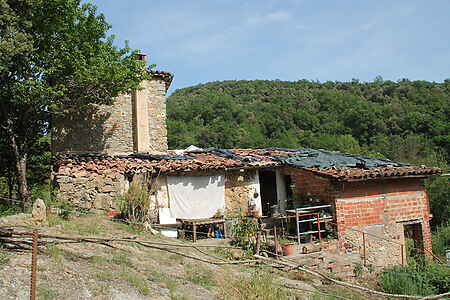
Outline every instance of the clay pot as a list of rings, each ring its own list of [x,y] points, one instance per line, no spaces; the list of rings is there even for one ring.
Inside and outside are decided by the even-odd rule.
[[[255,209],[251,211],[253,212],[252,213],[253,217],[259,217],[261,215],[259,210]]]
[[[281,246],[284,256],[290,256],[294,255],[294,243],[282,243]]]

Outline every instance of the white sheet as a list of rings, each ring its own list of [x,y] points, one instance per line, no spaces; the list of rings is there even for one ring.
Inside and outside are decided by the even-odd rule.
[[[225,179],[223,175],[216,176],[168,176],[167,180],[169,196],[170,209],[172,217],[182,219],[198,219],[209,218],[215,215],[218,210],[225,211]]]

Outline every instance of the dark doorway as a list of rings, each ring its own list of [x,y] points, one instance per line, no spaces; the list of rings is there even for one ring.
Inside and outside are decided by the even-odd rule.
[[[278,204],[277,199],[276,177],[276,173],[273,171],[260,171],[259,174],[260,187],[261,197],[262,212],[264,216],[271,216],[271,206]]]
[[[404,230],[407,256],[414,257],[420,256],[423,255],[424,248],[423,245],[422,224],[420,223],[415,223],[411,224],[405,224],[404,226]]]

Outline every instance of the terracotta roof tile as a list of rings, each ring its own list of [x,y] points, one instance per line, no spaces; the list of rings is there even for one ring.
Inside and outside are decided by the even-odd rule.
[[[165,83],[166,92],[168,90],[174,77],[172,73],[162,71],[158,70],[148,70],[148,71],[152,76],[153,78],[157,78],[163,80]]]
[[[217,149],[209,149],[202,151],[185,152],[181,155],[177,155],[175,151],[169,151],[167,155],[136,154],[122,155],[112,155],[88,153],[74,153],[58,157],[59,174],[68,174],[80,171],[101,172],[110,169],[115,169],[126,172],[174,173],[196,171],[236,169],[243,168],[250,169],[288,166],[302,169],[339,181],[350,181],[411,176],[420,177],[425,177],[442,173],[440,169],[423,166],[412,166],[394,162],[372,159],[376,162],[381,163],[380,168],[369,164],[370,168],[365,168],[359,165],[351,167],[337,167],[333,165],[326,165],[320,167],[311,167],[298,165],[299,159],[306,159],[308,164],[310,158],[315,163],[318,157],[306,156],[297,156],[300,152],[290,149],[284,149],[233,149],[229,150]],[[339,155],[343,156],[335,161],[342,163],[342,159],[348,157],[352,159],[371,160],[371,159],[357,156],[351,156],[334,152],[326,152],[332,155]],[[296,165],[292,162],[293,158],[298,159],[293,161]],[[324,161],[329,164],[329,161]]]

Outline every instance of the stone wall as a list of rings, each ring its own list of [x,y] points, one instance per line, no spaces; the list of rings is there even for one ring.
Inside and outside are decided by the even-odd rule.
[[[57,196],[60,201],[67,201],[79,207],[93,209],[113,210],[118,208],[117,200],[119,196],[124,195],[128,190],[132,181],[135,176],[140,176],[139,174],[129,177],[118,171],[114,170],[100,174],[94,171],[77,171],[73,172],[61,170],[61,172],[55,174],[55,181],[58,191]],[[169,207],[169,199],[167,185],[167,176],[159,176],[157,177],[144,177],[147,181],[149,193],[150,207],[151,213],[156,221],[159,208],[165,208]]]
[[[252,184],[252,180],[255,175],[255,171],[248,171],[244,172],[236,171],[226,172],[225,185],[225,205],[227,213],[244,215],[248,214],[249,202],[255,191]]]
[[[150,144],[143,148],[147,152],[159,153],[167,151],[166,109],[165,98],[165,84],[163,80],[156,79],[142,82],[143,90],[137,91],[134,96],[128,95],[119,96],[114,105],[91,105],[77,112],[72,113],[66,116],[53,118],[52,149],[53,153],[66,152],[78,152],[119,153],[128,153],[138,150],[136,111],[136,97],[141,97],[140,101],[145,101],[146,112],[144,116],[147,124],[141,130],[145,135],[144,143]]]
[[[167,176],[159,176],[155,178],[151,178],[150,183],[150,208],[153,212],[153,219],[155,222],[159,222],[158,218],[159,216],[159,208],[169,208],[169,198],[167,182]]]
[[[147,92],[148,107],[149,111],[148,112],[150,143],[149,151],[154,153],[159,152],[166,152],[168,149],[167,139],[166,116],[166,98],[165,94],[166,88],[166,83],[161,80],[153,80],[145,82],[145,89]]]
[[[91,105],[81,110],[74,112],[62,117],[53,117],[52,148],[53,153],[64,152],[101,152],[112,153],[116,152],[123,153],[133,151],[133,119],[131,95],[123,95],[118,97],[114,105],[108,106]]]
[[[341,234],[341,246],[343,251],[346,248],[351,247],[352,251],[357,252],[361,255],[362,259],[365,255],[366,264],[371,265],[378,268],[382,268],[387,266],[398,265],[406,262],[406,254],[403,247],[404,241],[403,225],[402,225],[392,221],[385,224],[378,224],[363,226],[356,226],[352,227],[352,230],[347,230]]]
[[[103,209],[108,210],[117,208],[117,197],[127,192],[129,187],[130,182],[126,176],[119,172],[112,171],[107,173],[101,174],[95,172],[82,171],[78,172],[74,172],[60,173],[55,175],[55,182],[57,186],[57,198],[62,201],[67,201],[79,207],[92,209]]]

